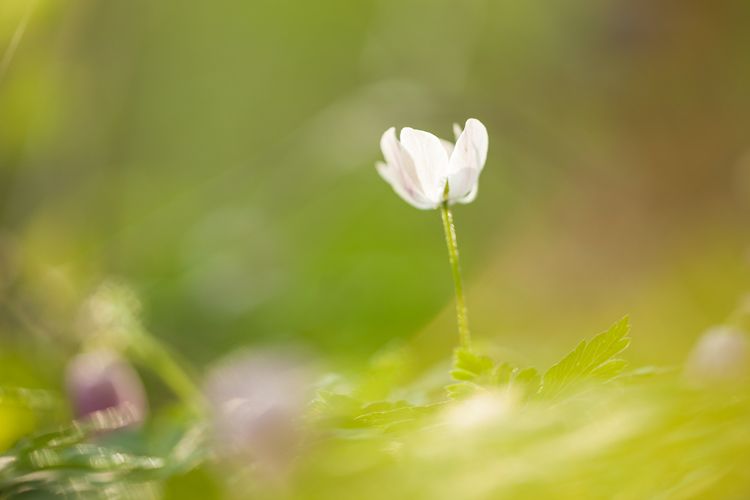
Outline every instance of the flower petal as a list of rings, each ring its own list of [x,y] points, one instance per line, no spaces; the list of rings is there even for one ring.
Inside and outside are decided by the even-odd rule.
[[[471,192],[474,191],[478,183],[479,170],[474,168],[464,168],[449,175],[448,180],[449,191],[448,196],[448,200],[451,204],[462,200],[468,197]]]
[[[413,187],[411,183],[397,167],[381,162],[376,162],[376,169],[383,179],[390,184],[395,192],[406,202],[419,209],[431,209],[436,207],[435,205],[426,200],[419,190]]]
[[[410,189],[416,190],[420,195],[424,197],[424,191],[419,178],[417,174],[413,159],[396,137],[395,128],[392,127],[385,132],[381,138],[381,149],[388,164],[393,166],[401,173],[399,177],[403,176],[408,182]]]
[[[486,161],[488,146],[488,137],[486,129],[482,123],[475,119],[469,119],[457,140],[455,149],[450,159],[450,172],[457,172],[465,168],[473,168],[479,171],[482,170]]]
[[[478,182],[477,182],[469,193],[463,198],[456,200],[456,202],[463,204],[467,204],[472,202],[476,199],[478,192]]]
[[[453,152],[455,145],[454,143],[444,139],[440,138],[440,141],[448,156],[450,158]]]
[[[375,166],[380,176],[388,183],[392,185],[396,182],[396,177],[394,174],[395,171],[393,167],[383,162],[377,161]]]
[[[427,132],[406,127],[401,132],[401,143],[412,158],[424,195],[429,200],[439,204],[442,199],[443,192],[448,172],[449,160],[444,147],[436,136]]]
[[[412,161],[405,152],[397,139],[395,131],[395,127],[391,127],[382,134],[380,143],[381,149],[387,164],[392,165],[399,169],[404,169]]]

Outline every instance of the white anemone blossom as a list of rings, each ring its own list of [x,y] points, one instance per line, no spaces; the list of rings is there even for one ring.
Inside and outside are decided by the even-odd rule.
[[[419,209],[436,209],[443,203],[469,203],[476,198],[478,187],[478,179],[486,160],[488,148],[488,135],[485,127],[478,119],[468,119],[463,130],[458,125],[454,125],[456,140],[455,144],[437,137],[431,133],[407,127],[402,129],[398,140],[393,126],[383,134],[380,144],[385,161],[375,164],[379,173],[405,201]]]

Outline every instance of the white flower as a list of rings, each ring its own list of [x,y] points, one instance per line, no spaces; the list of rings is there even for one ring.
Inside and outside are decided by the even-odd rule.
[[[420,209],[437,209],[445,200],[449,203],[470,203],[476,196],[478,188],[478,179],[486,161],[488,146],[488,137],[486,129],[480,121],[472,118],[467,120],[463,132],[458,125],[454,125],[456,144],[440,139],[431,133],[406,127],[401,130],[399,141],[396,136],[395,128],[390,128],[383,134],[380,144],[385,160],[376,164],[379,173],[405,201]]]

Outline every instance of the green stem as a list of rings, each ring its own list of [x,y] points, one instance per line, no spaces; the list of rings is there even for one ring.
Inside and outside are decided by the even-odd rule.
[[[466,349],[471,349],[471,341],[468,323],[468,319],[463,290],[459,260],[459,254],[453,217],[447,201],[445,201],[440,205],[443,225],[455,289],[456,301],[456,309],[459,337],[460,347]]]
[[[141,332],[131,347],[141,362],[158,375],[183,403],[189,407],[197,414],[203,414],[206,410],[206,404],[200,390],[176,360],[170,351],[160,342],[146,332]]]

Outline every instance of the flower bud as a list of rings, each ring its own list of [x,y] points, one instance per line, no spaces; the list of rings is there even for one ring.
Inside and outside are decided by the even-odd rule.
[[[685,376],[692,383],[698,385],[739,382],[747,379],[750,374],[750,342],[743,331],[727,326],[718,326],[710,329],[699,339],[688,358],[685,368]]]
[[[129,417],[123,421],[123,425],[143,422],[148,411],[145,393],[141,380],[133,368],[123,359],[113,352],[106,350],[99,350],[79,354],[71,360],[67,367],[66,380],[67,390],[76,418],[81,419],[112,408]]]

